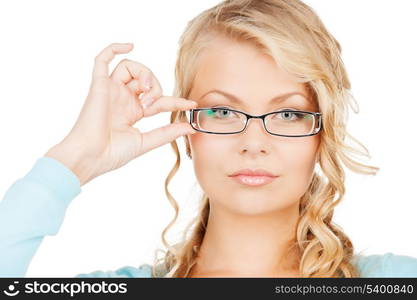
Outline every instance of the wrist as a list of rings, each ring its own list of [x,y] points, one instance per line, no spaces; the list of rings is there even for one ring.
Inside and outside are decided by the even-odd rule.
[[[78,152],[68,148],[60,144],[57,144],[48,151],[44,156],[46,156],[55,159],[60,162],[67,167],[70,171],[76,175],[80,182],[80,186],[82,186],[90,180],[87,172],[88,168],[85,162],[80,158],[82,157],[76,153]]]

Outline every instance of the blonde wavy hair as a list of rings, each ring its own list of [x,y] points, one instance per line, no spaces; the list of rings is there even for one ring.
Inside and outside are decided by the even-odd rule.
[[[310,185],[300,200],[299,210],[300,214],[296,230],[296,235],[290,248],[297,249],[299,256],[299,272],[302,277],[360,277],[359,271],[352,260],[354,256],[354,248],[351,241],[341,228],[332,222],[334,209],[343,199],[345,192],[345,173],[342,164],[357,173],[375,175],[380,168],[363,164],[356,160],[354,155],[370,158],[368,149],[346,131],[349,105],[355,113],[359,112],[357,103],[350,92],[351,85],[341,57],[341,47],[338,41],[330,34],[312,8],[298,0],[226,0],[201,13],[189,22],[180,39],[175,71],[176,83],[173,96],[188,98],[196,72],[200,53],[207,47],[214,36],[222,35],[238,42],[247,42],[271,57],[287,71],[301,80],[312,93],[323,117],[322,122],[321,140],[318,152],[320,170],[314,172]],[[162,258],[155,257],[152,273],[154,277],[187,277],[196,261],[198,250],[204,236],[210,211],[210,198],[203,192],[197,215],[184,231],[181,242],[171,246],[167,241],[165,236],[167,232],[176,222],[179,212],[178,204],[169,191],[168,185],[180,167],[181,158],[177,143],[173,141],[171,145],[176,157],[176,161],[165,182],[165,190],[168,200],[175,210],[175,215],[173,219],[162,232],[162,241],[167,250]],[[171,114],[170,123],[188,121],[184,111],[176,111]],[[186,150],[189,154],[190,149],[189,140],[184,136]],[[359,149],[348,145],[347,138],[356,143]]]

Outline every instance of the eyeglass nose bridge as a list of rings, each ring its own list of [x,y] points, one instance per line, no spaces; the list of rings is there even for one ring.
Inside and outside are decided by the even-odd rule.
[[[247,128],[249,124],[250,119],[261,119],[262,121],[264,130],[268,133],[267,129],[266,128],[265,119],[267,115],[257,115],[259,116],[252,115],[242,112],[246,117],[245,123],[245,127],[243,128],[242,132],[246,131]]]

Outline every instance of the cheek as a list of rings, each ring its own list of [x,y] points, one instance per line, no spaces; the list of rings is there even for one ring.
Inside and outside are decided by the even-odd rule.
[[[190,145],[193,158],[193,161],[196,177],[199,183],[204,190],[210,190],[214,187],[218,187],[218,185],[231,170],[229,170],[224,162],[225,156],[224,149],[229,149],[226,140],[223,143],[222,139],[217,136],[213,136],[205,134],[201,134],[196,133],[190,137]]]
[[[302,196],[310,183],[315,166],[315,160],[317,148],[317,143],[313,140],[300,140],[296,142],[285,146],[281,146],[280,156],[281,158],[283,178],[288,186],[289,190],[298,191]]]

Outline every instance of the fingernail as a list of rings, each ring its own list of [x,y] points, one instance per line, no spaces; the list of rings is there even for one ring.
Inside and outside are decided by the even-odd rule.
[[[191,135],[195,133],[196,133],[196,131],[192,131],[190,132],[190,131],[182,135],[184,136]]]
[[[141,100],[144,107],[145,108],[149,107],[151,104],[153,100],[153,98],[148,96],[146,96]]]

